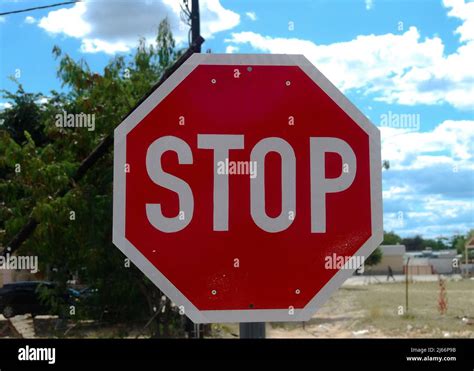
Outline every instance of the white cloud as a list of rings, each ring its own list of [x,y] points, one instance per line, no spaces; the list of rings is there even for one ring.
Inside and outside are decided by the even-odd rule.
[[[455,170],[471,169],[474,170],[474,148],[472,144],[474,141],[474,121],[466,120],[452,121],[454,120],[446,120],[436,127],[433,131],[425,132],[415,132],[408,129],[401,129],[386,127],[381,127],[382,145],[382,158],[390,161],[390,168],[397,170],[422,169],[428,167],[435,166],[439,166],[443,164],[451,166]]]
[[[390,231],[394,231],[404,236],[422,235],[427,238],[431,238],[443,235],[447,236],[466,232],[473,227],[474,219],[474,205],[471,199],[452,199],[450,194],[431,194],[423,195],[416,189],[407,187],[406,192],[400,196],[394,204],[398,206],[396,211],[392,210],[384,212],[384,229]],[[384,195],[384,209],[388,203],[393,203],[391,199],[386,199]]]
[[[160,21],[166,17],[169,19],[176,41],[180,44],[187,42],[188,34],[188,26],[180,21],[180,2],[173,0],[147,1],[98,1],[86,0],[71,7],[52,11],[38,21],[38,26],[53,35],[62,35],[82,39],[81,51],[90,53],[103,52],[110,54],[127,51],[136,46],[138,37],[144,37],[151,42],[156,36],[156,32]],[[240,21],[240,16],[236,13],[224,8],[218,0],[203,0],[200,5],[201,17],[201,32],[204,38],[212,38],[214,34],[235,27]]]
[[[455,52],[446,55],[443,42],[438,36],[422,39],[416,27],[411,27],[406,32],[399,34],[361,35],[350,41],[321,45],[305,39],[271,37],[252,32],[233,33],[226,41],[233,44],[250,44],[254,49],[264,52],[275,53],[303,54],[311,61],[339,88],[344,92],[361,89],[367,94],[373,94],[376,100],[407,105],[448,103],[459,109],[471,109],[474,105],[474,70],[471,66],[474,56],[474,2],[465,4],[463,0],[445,0],[445,4],[448,9],[448,16],[459,18],[464,23],[456,29],[462,43]]]
[[[226,53],[230,54],[233,53],[238,52],[239,48],[235,46],[231,45],[230,45],[226,47]]]
[[[405,236],[419,234],[428,237],[458,233],[464,233],[474,225],[474,149],[474,120],[446,120],[428,132],[416,132],[405,129],[382,127],[382,158],[390,160],[390,169],[383,172],[384,226],[386,230],[393,230]]]
[[[371,10],[373,6],[373,0],[365,0],[365,4],[366,10]]]
[[[8,102],[0,102],[0,110],[7,109],[12,107],[12,104]]]
[[[239,14],[225,8],[221,5],[219,0],[205,0],[200,2],[201,26],[201,31],[204,38],[209,38],[216,33],[234,28],[240,23],[240,18]]]
[[[257,16],[255,12],[251,11],[245,13],[248,18],[253,21],[256,21],[257,20]]]
[[[6,17],[0,16],[0,24],[3,23],[5,23],[6,19],[4,18]]]
[[[406,194],[410,191],[408,186],[404,185],[405,186],[390,186],[388,190],[384,190],[383,193],[383,199],[397,199],[401,197],[405,197]]]
[[[27,16],[27,18],[26,16],[24,22],[28,24],[32,24],[36,23],[36,19],[35,18],[31,16]]]
[[[41,105],[44,104],[48,103],[49,99],[48,97],[42,97],[36,101],[36,103]]]
[[[442,209],[435,212],[431,211],[410,212],[402,214],[402,219],[399,213],[384,213],[384,230],[389,231],[394,231],[401,236],[406,237],[420,235],[426,238],[437,238],[442,236],[447,237],[457,234],[464,234],[472,228],[472,220],[467,219],[461,219],[457,216],[449,216],[444,214]],[[462,206],[457,205],[470,213],[474,212],[472,205],[466,202]]]
[[[38,25],[50,33],[55,34],[63,34],[67,36],[79,38],[83,37],[91,32],[91,25],[84,20],[83,18],[87,10],[88,3],[80,2],[69,8],[65,8],[49,12],[48,15],[40,19]]]
[[[440,195],[433,196],[431,195],[425,198],[425,209],[430,212],[437,213],[439,214],[440,212],[445,216],[452,218],[454,218],[458,216],[460,210],[467,210],[472,209],[472,201],[445,199]]]
[[[119,52],[126,52],[130,50],[130,46],[125,42],[120,41],[116,42],[109,42],[99,39],[92,39],[84,38],[82,42],[80,50],[85,53],[91,53],[104,52],[108,54],[113,54]]]
[[[473,1],[466,3],[462,0],[444,0],[443,2],[445,6],[452,9],[448,12],[448,16],[454,17],[462,20],[463,24],[456,29],[456,33],[460,35],[460,41],[474,41],[474,5]]]

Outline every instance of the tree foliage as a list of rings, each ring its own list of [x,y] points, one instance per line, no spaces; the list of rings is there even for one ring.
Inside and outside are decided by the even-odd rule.
[[[62,83],[64,92],[51,91],[49,95],[26,93],[20,84],[16,93],[2,92],[12,105],[0,113],[3,124],[0,128],[0,243],[3,247],[20,229],[31,213],[40,223],[33,235],[21,248],[20,253],[38,255],[41,269],[47,277],[64,287],[71,274],[78,275],[83,282],[97,290],[93,314],[85,308],[80,308],[79,313],[100,317],[104,309],[108,310],[114,320],[135,319],[147,319],[163,308],[162,295],[144,275],[132,265],[128,268],[124,257],[112,243],[112,208],[113,152],[108,153],[90,170],[79,184],[74,184],[72,190],[62,197],[57,197],[56,192],[70,184],[72,175],[84,158],[120,123],[122,119],[148,91],[178,56],[168,22],[164,20],[160,25],[155,45],[149,45],[141,38],[135,53],[129,56],[117,56],[108,63],[101,74],[92,71],[85,60],[76,61],[55,46],[52,53],[59,61],[57,74]],[[95,115],[95,130],[91,131],[84,127],[60,127],[56,125],[57,114],[70,113]],[[181,320],[166,302],[165,311],[156,317],[155,333],[166,334],[173,328],[165,328],[164,323],[175,325]]]
[[[427,248],[431,248],[433,250],[439,250],[448,249],[449,247],[448,242],[448,238],[440,237],[436,239],[424,239],[422,236],[418,235],[414,237],[402,238],[402,242],[406,247],[408,251],[419,251],[423,250]]]
[[[381,262],[383,254],[383,253],[380,247],[377,247],[372,253],[365,261],[365,265],[370,267],[376,265]]]
[[[390,232],[384,232],[384,239],[382,243],[384,245],[392,245],[401,244],[402,240],[403,239],[394,232],[392,231]]]
[[[406,246],[407,251],[420,251],[430,247],[433,250],[440,250],[444,249],[455,248],[453,240],[450,241],[447,237],[439,237],[435,239],[429,239],[423,238],[420,234],[413,237],[409,237],[403,238],[396,234],[396,233],[392,231],[390,232],[384,232],[384,236],[383,245],[391,245],[402,244]],[[463,236],[453,236],[453,238],[466,238]]]
[[[474,229],[472,229],[465,235],[456,235],[451,238],[451,248],[456,249],[458,254],[462,254],[463,255],[463,259],[465,259],[465,246],[469,241],[470,239],[474,237]],[[474,254],[474,250],[470,250],[470,259],[472,259]]]

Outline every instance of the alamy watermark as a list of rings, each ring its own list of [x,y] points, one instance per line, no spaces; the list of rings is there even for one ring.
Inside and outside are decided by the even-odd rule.
[[[325,257],[325,263],[324,268],[330,270],[338,270],[342,269],[355,270],[360,274],[364,273],[364,268],[365,256],[348,256],[338,255],[334,253]]]
[[[33,275],[39,271],[38,266],[38,256],[13,256],[6,252],[5,256],[0,256],[0,270],[26,270],[30,271]]]
[[[95,131],[95,114],[87,114],[82,112],[74,114],[75,113],[68,113],[64,110],[61,114],[56,114],[55,119],[55,123],[56,127],[65,128],[70,128],[74,127],[79,128],[86,128],[90,131]]]
[[[420,114],[414,113],[405,113],[401,114],[397,113],[393,113],[392,111],[388,111],[388,112],[380,115],[380,126],[385,127],[407,129],[411,129],[415,131],[420,131]]]
[[[51,365],[55,364],[56,356],[56,348],[42,348],[30,347],[28,344],[24,347],[20,347],[18,350],[18,361],[44,361]]]
[[[255,179],[257,176],[257,161],[231,161],[226,157],[225,161],[221,161],[217,162],[217,175],[250,175],[250,178]]]

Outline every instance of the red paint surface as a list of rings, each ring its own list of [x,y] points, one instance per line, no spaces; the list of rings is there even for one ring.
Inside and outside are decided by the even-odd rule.
[[[126,236],[199,310],[272,309],[303,308],[337,271],[324,269],[325,257],[334,253],[345,256],[352,256],[371,235],[370,173],[368,136],[298,67],[252,66],[252,72],[241,66],[203,66],[198,67],[138,125],[127,136],[127,161],[131,168],[126,177]],[[245,150],[230,150],[230,160],[249,160],[251,148],[265,137],[280,137],[292,144],[297,160],[297,187],[296,218],[288,229],[279,233],[267,233],[256,225],[250,215],[250,178],[244,175],[229,175],[229,232],[213,232],[213,150],[197,149],[197,134],[244,134]],[[310,181],[309,138],[318,136],[342,138],[351,146],[357,156],[357,172],[353,183],[346,191],[327,195],[327,234],[310,233]],[[178,136],[189,144],[193,153],[193,165],[178,165],[176,153],[168,152],[163,155],[162,162],[164,170],[185,180],[193,190],[195,206],[192,222],[182,232],[166,234],[156,229],[147,220],[145,209],[146,203],[161,203],[165,216],[175,216],[178,211],[178,198],[176,194],[153,183],[147,174],[145,160],[147,148],[155,139],[166,135]],[[278,215],[281,207],[280,160],[278,154],[268,154],[266,161],[266,189],[267,213],[272,216]],[[337,177],[341,172],[342,161],[337,154],[328,154],[326,160],[328,177]],[[288,116],[295,116],[295,126],[288,126]],[[185,116],[185,127],[178,124],[179,116]],[[235,67],[242,71],[239,79],[234,78]],[[234,268],[234,258],[239,258],[241,268]],[[211,84],[211,79],[216,79],[216,84]],[[284,83],[291,80],[290,87]]]

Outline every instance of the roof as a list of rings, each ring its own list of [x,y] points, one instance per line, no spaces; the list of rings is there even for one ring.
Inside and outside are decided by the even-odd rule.
[[[388,256],[393,256],[404,255],[406,251],[406,249],[405,245],[381,245],[380,248],[382,249],[383,255]]]

